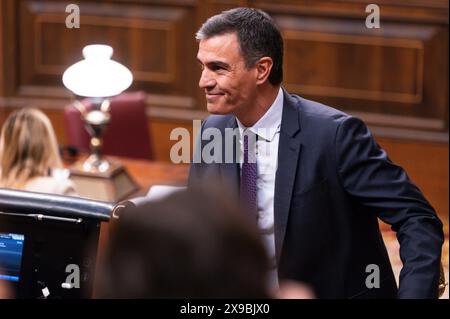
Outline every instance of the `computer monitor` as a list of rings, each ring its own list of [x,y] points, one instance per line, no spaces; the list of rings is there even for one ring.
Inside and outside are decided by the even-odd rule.
[[[22,261],[23,249],[25,237],[23,234],[9,233],[0,233],[0,280],[5,280],[15,282],[19,282],[20,280]]]
[[[0,270],[1,280],[8,280],[7,286],[11,288],[13,298],[46,298],[50,299],[69,298],[92,298],[97,252],[101,222],[109,221],[110,213],[116,204],[110,202],[96,201],[83,198],[5,189],[0,188]]]
[[[22,215],[6,214],[0,212],[0,280],[9,280],[8,284],[14,298],[48,298],[52,299],[71,298],[88,298],[92,297],[93,279],[95,268],[97,246],[100,225],[98,221],[86,219],[79,223],[74,219],[66,218],[62,220],[45,219],[39,220]],[[74,265],[79,268],[79,276],[80,288],[67,288],[63,284],[71,273],[65,271],[69,265]]]

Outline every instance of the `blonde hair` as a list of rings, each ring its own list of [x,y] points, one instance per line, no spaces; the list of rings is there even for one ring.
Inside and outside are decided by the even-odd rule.
[[[54,131],[50,121],[46,115],[37,109],[31,108],[24,108],[10,114],[2,127],[0,139],[0,187],[21,189],[30,179],[39,176],[44,176],[49,175],[51,168],[57,168],[62,167],[62,163]]]

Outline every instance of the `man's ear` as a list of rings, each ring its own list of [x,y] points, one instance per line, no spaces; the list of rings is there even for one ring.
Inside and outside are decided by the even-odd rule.
[[[268,57],[262,57],[256,62],[257,80],[257,85],[259,85],[265,83],[269,76],[272,68],[273,64],[272,58]]]

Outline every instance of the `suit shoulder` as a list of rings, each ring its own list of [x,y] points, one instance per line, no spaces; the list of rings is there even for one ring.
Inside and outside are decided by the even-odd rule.
[[[351,118],[351,116],[341,111],[329,106],[294,95],[289,95],[287,105],[293,106],[298,111],[300,125],[302,132],[312,138],[314,136],[333,140],[339,126],[347,119]]]
[[[344,112],[337,109],[315,101],[310,100],[294,95],[293,97],[297,100],[297,104],[300,114],[309,119],[310,120],[326,121],[335,122],[340,122],[352,116]]]

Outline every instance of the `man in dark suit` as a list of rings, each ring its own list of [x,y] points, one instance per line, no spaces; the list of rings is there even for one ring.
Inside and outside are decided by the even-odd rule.
[[[203,158],[190,166],[189,186],[220,184],[235,190],[248,206],[249,215],[256,220],[269,255],[273,258],[271,273],[274,286],[278,285],[278,280],[290,279],[305,282],[313,288],[318,298],[436,298],[437,294],[441,248],[443,241],[442,223],[420,191],[409,179],[403,169],[390,161],[386,154],[377,144],[368,129],[362,121],[330,107],[289,94],[281,87],[283,46],[281,34],[268,15],[256,9],[240,8],[224,12],[207,20],[197,33],[199,48],[197,58],[202,68],[199,85],[205,92],[208,111],[213,114],[202,124],[198,152]],[[391,225],[400,243],[400,255],[404,265],[400,275],[400,283],[397,287],[389,259],[379,228],[377,217]],[[238,133],[231,144],[211,137],[225,137],[234,128]],[[233,152],[233,162],[225,159],[229,152]],[[249,142],[245,135],[255,137],[254,142]],[[240,157],[234,156],[235,146],[239,151]]]

